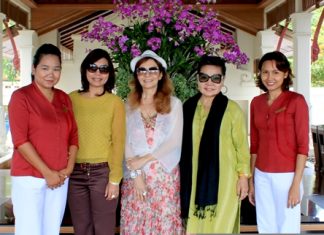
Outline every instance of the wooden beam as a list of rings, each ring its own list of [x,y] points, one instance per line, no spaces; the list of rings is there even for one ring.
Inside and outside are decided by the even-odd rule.
[[[92,13],[93,12],[86,10],[74,9],[55,8],[51,8],[53,9],[48,9],[38,10],[32,9],[31,29],[35,30],[39,35],[41,35],[55,29],[57,29],[67,24],[84,17]]]
[[[61,3],[59,4],[38,4],[36,8],[42,9],[51,8],[77,9],[88,10],[113,10],[116,8],[116,4],[110,3],[87,3],[67,4]],[[207,4],[208,8],[219,10],[233,9],[242,10],[251,9],[255,9],[260,8],[259,5],[255,4],[219,4],[215,3],[217,4]],[[28,2],[33,1],[31,0],[23,0],[21,1]],[[195,4],[184,4],[187,5],[191,5],[195,6]],[[106,2],[110,2],[112,1],[108,1]]]
[[[263,29],[263,16],[261,11],[250,11],[246,12],[234,11],[218,11],[218,19],[233,26],[238,28],[251,34],[256,35],[258,31]]]
[[[257,5],[255,4],[219,4],[215,3],[217,4],[208,4],[207,7],[211,9],[218,10],[243,10],[241,11],[248,10],[257,9]]]
[[[31,8],[37,8],[37,3],[35,1],[31,0],[19,0],[27,6]]]
[[[291,14],[295,12],[295,2],[293,1],[288,1],[274,8],[270,11],[266,13],[267,23],[267,28],[269,28],[277,23],[278,23],[283,20],[288,18],[290,15]]]
[[[36,4],[34,0],[21,0],[26,4],[32,7],[31,10],[31,29],[35,30],[40,35],[48,32],[54,29],[67,25],[67,24],[85,16],[93,11],[106,10],[114,10],[116,5],[112,3],[112,0],[109,0],[105,3],[90,3],[68,4]],[[219,19],[224,22],[232,25],[254,35],[259,31],[263,29],[263,22],[264,20],[262,8],[272,1],[264,0],[259,4],[208,4],[208,7],[218,12]]]
[[[116,5],[112,3],[90,3],[92,4],[84,3],[71,4],[67,4],[61,3],[63,4],[38,4],[37,7],[38,10],[57,9],[64,9],[83,10],[93,11],[106,10],[112,10],[116,8]]]
[[[217,18],[220,21],[230,25],[233,27],[237,28],[246,32],[250,34],[255,35],[257,34],[257,29],[256,29],[253,27],[248,27],[241,19],[241,22],[236,19],[234,19],[226,14],[219,14]]]
[[[272,2],[273,4],[273,0],[262,0],[258,5],[257,3],[257,8],[262,8],[263,9],[270,5]]]
[[[28,28],[28,13],[23,10],[19,7],[13,4],[7,0],[1,0],[1,12],[3,12],[6,16],[8,18],[25,27]]]

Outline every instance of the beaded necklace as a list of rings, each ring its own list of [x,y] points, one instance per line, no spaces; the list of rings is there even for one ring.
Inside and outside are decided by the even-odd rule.
[[[146,128],[154,129],[156,121],[157,113],[151,114],[152,115],[146,114],[145,115],[142,111],[141,113],[141,117],[145,127]]]

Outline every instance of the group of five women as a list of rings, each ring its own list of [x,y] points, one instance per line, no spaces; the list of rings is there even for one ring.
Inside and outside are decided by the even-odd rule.
[[[108,53],[101,49],[94,49],[84,59],[80,68],[82,88],[67,95],[53,86],[59,81],[61,70],[61,54],[57,47],[45,43],[37,51],[34,57],[31,84],[14,92],[9,105],[9,115],[14,147],[11,171],[12,179],[12,197],[14,208],[16,235],[58,235],[67,199],[70,208],[75,235],[94,235],[115,234],[117,200],[121,198],[120,234],[171,234],[240,233],[240,203],[246,196],[256,207],[258,229],[260,233],[300,233],[300,202],[302,195],[301,180],[308,150],[308,108],[303,96],[289,90],[292,80],[292,73],[286,57],[281,52],[271,52],[264,55],[259,64],[259,74],[256,81],[257,86],[265,92],[254,98],[251,104],[250,150],[245,122],[245,115],[237,103],[225,96],[222,91],[226,74],[225,61],[220,57],[204,55],[200,59],[197,71],[197,81],[198,93],[183,103],[172,94],[173,87],[167,73],[167,64],[165,60],[149,49],[131,60],[130,67],[135,78],[130,82],[131,91],[125,106],[121,99],[112,93],[115,83],[114,66]]]

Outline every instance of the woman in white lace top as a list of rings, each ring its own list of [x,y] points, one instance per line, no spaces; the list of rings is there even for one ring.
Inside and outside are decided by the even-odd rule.
[[[131,68],[134,73],[134,79],[131,84],[132,86],[132,91],[128,98],[127,107],[127,119],[124,181],[122,187],[121,210],[121,221],[120,230],[121,234],[182,234],[182,228],[180,214],[180,196],[179,194],[180,184],[178,163],[180,159],[182,136],[183,120],[182,105],[181,101],[172,95],[172,84],[166,72],[167,65],[163,59],[151,51],[145,51],[142,55],[134,58],[131,62]]]

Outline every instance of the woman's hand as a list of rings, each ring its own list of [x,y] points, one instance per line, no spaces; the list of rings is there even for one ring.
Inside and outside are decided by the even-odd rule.
[[[130,158],[126,160],[126,165],[129,170],[136,170],[140,169],[146,164],[147,160],[146,155],[141,157],[136,157]]]
[[[254,207],[255,205],[255,192],[253,178],[252,176],[249,180],[249,194],[248,192],[249,201]]]
[[[60,173],[58,171],[50,170],[44,175],[44,177],[47,185],[50,189],[54,189],[59,187],[64,184],[64,178],[60,177]]]
[[[144,201],[146,197],[147,191],[146,185],[144,177],[145,177],[143,172],[141,175],[139,175],[133,180],[134,184],[134,188],[135,196],[136,196],[138,200]]]
[[[289,191],[288,195],[288,199],[287,206],[288,208],[292,208],[294,207],[300,203],[300,190],[299,185],[292,184]]]
[[[63,179],[63,183],[69,176],[70,178],[71,172],[72,174],[72,169],[66,168],[63,169],[59,171],[60,177],[61,178]]]
[[[117,199],[119,196],[119,185],[114,184],[110,183],[109,182],[106,186],[105,193],[104,197],[105,195],[106,200],[110,200]]]
[[[240,200],[243,200],[248,194],[248,177],[246,176],[240,176],[237,183],[237,195],[238,195]]]

